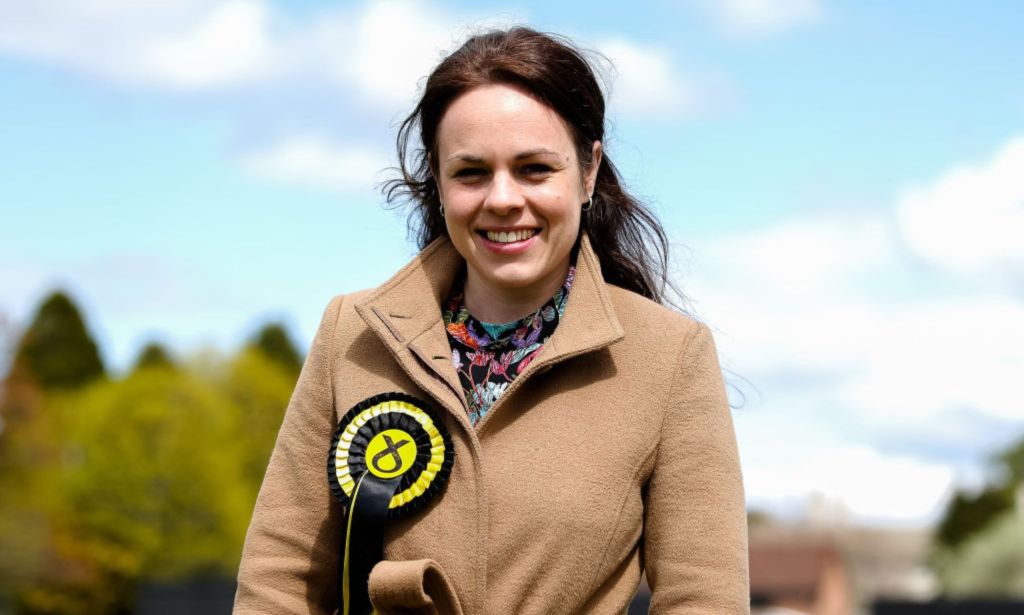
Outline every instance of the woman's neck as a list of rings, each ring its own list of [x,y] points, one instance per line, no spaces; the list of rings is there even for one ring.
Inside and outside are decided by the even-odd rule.
[[[557,268],[550,276],[526,287],[518,288],[509,288],[493,284],[474,271],[471,267],[467,267],[463,300],[469,313],[478,320],[489,323],[505,323],[514,321],[533,313],[551,299],[564,282],[568,274],[570,262],[567,257],[563,267]]]

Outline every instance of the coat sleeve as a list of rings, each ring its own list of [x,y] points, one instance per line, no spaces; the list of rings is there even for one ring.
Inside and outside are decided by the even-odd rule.
[[[331,501],[326,472],[328,450],[335,427],[332,370],[333,341],[342,299],[340,295],[332,299],[325,311],[286,411],[257,500],[243,549],[233,614],[308,614],[333,613],[337,605],[338,549],[340,538],[340,507]]]
[[[643,548],[645,569],[652,592],[650,614],[655,615],[680,614],[724,614],[749,613],[749,581],[746,520],[743,487],[734,430],[713,338],[706,325],[698,324],[692,330],[676,370],[661,431],[655,463],[646,491]]]

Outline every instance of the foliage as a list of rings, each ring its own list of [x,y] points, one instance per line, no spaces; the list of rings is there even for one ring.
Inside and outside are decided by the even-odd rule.
[[[88,331],[78,309],[67,295],[58,290],[44,300],[20,342],[14,358],[14,364],[23,364],[43,389],[66,389],[83,385],[104,375],[104,368],[95,343]]]
[[[235,568],[254,494],[241,477],[242,460],[232,417],[240,412],[223,393],[195,376],[163,370],[142,370],[119,382],[103,382],[82,391],[56,396],[49,400],[44,413],[51,437],[58,441],[58,453],[29,471],[53,496],[45,511],[49,526],[43,574],[19,593],[22,609],[34,613],[82,613],[125,609],[132,602],[131,585],[140,578],[173,578],[204,570],[230,575]]]
[[[151,368],[157,368],[172,369],[176,367],[174,362],[169,352],[161,344],[154,342],[150,342],[144,346],[137,359],[133,371]]]
[[[1024,483],[1024,439],[1022,439],[1014,445],[1010,447],[996,456],[996,462],[1002,469],[1004,477],[1009,483],[1019,485]]]
[[[303,358],[292,342],[282,324],[273,323],[265,326],[255,335],[250,345],[264,353],[268,357],[276,361],[289,372],[297,375],[301,369]]]
[[[1014,507],[1013,489],[1008,486],[988,487],[974,496],[958,490],[947,507],[945,515],[937,529],[936,538],[940,545],[949,548],[957,547],[988,526],[997,518]]]
[[[178,366],[161,361],[159,349],[141,354],[139,367],[120,379],[97,379],[93,367],[87,386],[41,388],[14,367],[7,378],[4,404],[20,398],[18,418],[0,436],[0,596],[7,592],[18,614],[129,613],[134,600],[134,588],[143,580],[167,581],[210,575],[233,577],[254,502],[296,375],[264,352],[250,347],[231,357],[211,357]],[[51,339],[33,332],[34,340]]]
[[[1002,514],[991,524],[964,543],[954,556],[949,555],[940,561],[938,567],[943,586],[949,594],[956,597],[977,596],[996,596],[1024,598],[1024,516],[1013,512]]]
[[[225,373],[220,379],[219,385],[238,412],[234,416],[233,430],[241,448],[240,459],[242,479],[253,493],[257,492],[261,484],[295,381],[294,377],[278,363],[255,349],[249,348],[243,350],[226,365]]]
[[[993,456],[993,478],[985,488],[974,496],[959,490],[952,498],[936,531],[935,547],[930,559],[945,592],[960,597],[1024,596],[1024,510],[1020,509],[1024,497],[1024,439],[1013,446]]]

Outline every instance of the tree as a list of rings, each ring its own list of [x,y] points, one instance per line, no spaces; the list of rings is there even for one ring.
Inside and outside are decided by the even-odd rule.
[[[948,548],[956,548],[987,527],[996,519],[1014,507],[1014,489],[1010,486],[991,486],[973,496],[961,491],[957,491],[947,508],[946,512],[937,529],[936,538],[941,546]]]
[[[152,368],[173,369],[176,367],[174,362],[169,352],[160,344],[156,342],[150,342],[143,347],[136,361],[133,371]]]
[[[18,355],[5,382],[4,418],[13,399],[21,410],[0,435],[0,596],[7,592],[17,615],[72,615],[101,612],[122,615],[131,611],[135,587],[143,580],[178,580],[198,576],[234,577],[251,512],[301,361],[281,327],[267,329],[234,357],[205,356],[174,366],[166,350],[154,343],[142,350],[135,369],[122,379],[105,379],[97,351],[69,298],[50,297],[18,346]],[[80,358],[64,362],[53,359],[66,353]]]
[[[51,467],[58,453],[47,418],[41,410],[45,402],[45,387],[57,390],[66,387],[79,386],[102,375],[103,370],[95,344],[87,332],[77,309],[66,295],[58,292],[47,298],[40,306],[31,324],[16,344],[8,344],[15,338],[5,321],[4,351],[14,350],[8,371],[3,381],[0,409],[0,555],[0,594],[21,586],[45,567],[47,553],[44,546],[49,536],[47,517],[52,493],[45,488],[45,469]]]
[[[58,290],[46,298],[39,307],[33,320],[19,343],[13,362],[15,367],[21,365],[43,389],[68,389],[80,386],[102,377],[105,372],[96,344],[86,327],[79,310],[65,293]]]
[[[943,561],[939,567],[942,584],[950,595],[959,597],[982,596],[992,596],[1024,598],[1024,515],[1008,512],[1002,514],[982,531],[974,535],[961,546],[956,555]]]
[[[996,456],[995,461],[1002,469],[1003,474],[1002,478],[1012,484],[1019,485],[1024,484],[1024,437],[1018,442]]]
[[[237,430],[237,418],[242,412],[214,382],[191,372],[147,369],[134,372],[122,381],[101,381],[90,387],[49,397],[43,415],[60,450],[48,463],[32,469],[37,488],[52,495],[45,512],[48,528],[43,570],[18,590],[16,603],[22,613],[117,613],[131,608],[134,588],[141,579],[178,579],[200,574],[234,575],[255,495],[243,472],[245,452]]]
[[[261,484],[273,446],[295,383],[295,375],[265,353],[253,348],[246,348],[231,361],[222,387],[240,411],[237,416],[236,432],[242,445],[245,477],[253,492],[257,492]]]
[[[257,349],[273,360],[277,362],[291,374],[297,376],[302,366],[302,356],[293,344],[284,327],[278,323],[270,323],[261,328],[251,341],[250,346]]]
[[[930,557],[931,562],[945,591],[955,596],[1013,596],[1024,597],[1024,510],[1019,509],[1024,490],[1024,439],[992,457],[992,477],[986,487],[974,496],[958,490],[950,502],[935,534],[935,547]]]

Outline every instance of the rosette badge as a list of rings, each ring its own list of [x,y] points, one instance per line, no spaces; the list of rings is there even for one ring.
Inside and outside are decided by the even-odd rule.
[[[328,478],[332,492],[346,507],[344,545],[341,554],[341,586],[339,612],[343,615],[368,614],[372,612],[367,587],[370,570],[383,558],[383,537],[386,519],[407,515],[421,508],[442,489],[448,478],[454,459],[454,451],[448,434],[435,411],[425,402],[401,393],[386,393],[363,400],[348,411],[339,423],[328,456]]]

